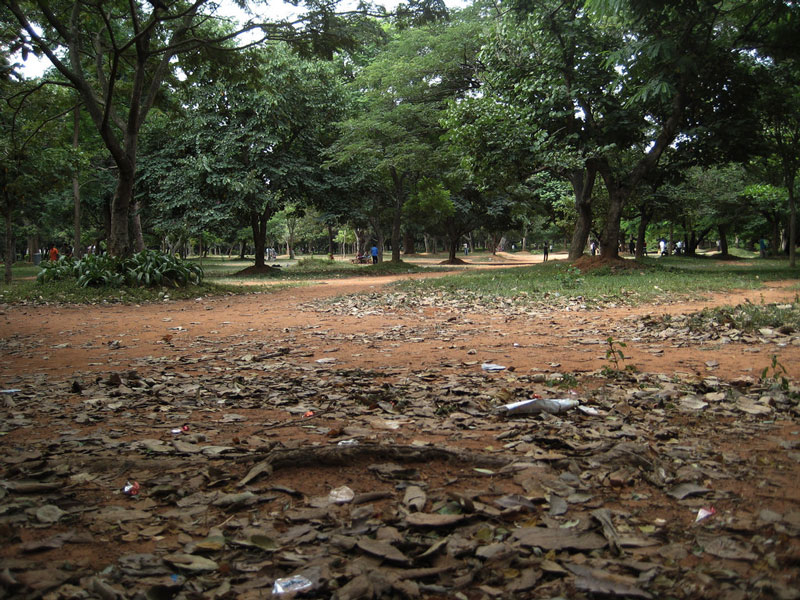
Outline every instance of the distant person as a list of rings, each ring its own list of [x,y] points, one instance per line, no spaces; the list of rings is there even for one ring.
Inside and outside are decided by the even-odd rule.
[[[661,256],[666,256],[667,254],[667,244],[666,240],[663,238],[659,240],[659,251]]]
[[[766,258],[767,250],[767,244],[765,239],[761,238],[759,241],[759,245],[760,255],[761,258]]]
[[[629,253],[631,254],[635,254],[636,243],[635,242],[634,238],[631,238],[629,244]]]
[[[465,242],[463,245],[463,251],[465,256],[467,256],[469,253],[469,247],[468,243]]]
[[[371,249],[372,263],[377,265],[378,261],[378,256],[379,254],[377,245],[373,245]]]
[[[549,257],[549,244],[545,242],[543,249],[543,262],[547,262]]]
[[[591,256],[595,256],[597,251],[597,245],[596,241],[593,240],[590,244],[590,246]]]
[[[59,257],[59,252],[57,248],[54,244],[52,244],[49,251],[48,256],[49,256],[49,260],[54,262],[58,261]]]

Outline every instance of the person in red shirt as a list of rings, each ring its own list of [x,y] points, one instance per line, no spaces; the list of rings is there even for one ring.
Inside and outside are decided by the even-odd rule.
[[[50,249],[49,252],[49,259],[54,262],[58,260],[59,258],[59,252],[56,246],[53,244]]]

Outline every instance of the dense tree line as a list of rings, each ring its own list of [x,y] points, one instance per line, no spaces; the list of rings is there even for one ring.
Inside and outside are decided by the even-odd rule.
[[[52,241],[75,248],[102,247],[120,257],[149,245],[174,251],[192,240],[200,252],[211,247],[255,255],[256,267],[265,265],[265,248],[281,244],[291,254],[296,243],[332,254],[346,247],[360,253],[370,238],[396,262],[422,245],[443,244],[453,262],[463,244],[526,249],[547,243],[565,244],[574,260],[596,239],[603,257],[614,259],[631,237],[638,256],[666,235],[692,254],[701,243],[716,243],[725,255],[733,239],[752,247],[760,239],[795,262],[797,173],[800,160],[798,9],[794,3],[774,0],[669,0],[510,0],[501,3],[480,1],[451,12],[439,1],[408,2],[391,13],[370,7],[338,12],[334,3],[309,1],[296,17],[270,21],[257,16],[240,25],[217,15],[211,1],[110,2],[9,0],[0,7],[0,147],[7,278],[14,256]],[[46,57],[53,66],[37,80],[22,77],[22,61],[30,55]]]

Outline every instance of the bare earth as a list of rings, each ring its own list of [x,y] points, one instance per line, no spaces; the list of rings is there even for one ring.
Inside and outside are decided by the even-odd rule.
[[[719,294],[697,302],[598,310],[544,310],[525,315],[475,307],[458,313],[434,305],[364,310],[344,299],[331,306],[319,301],[355,293],[382,294],[394,278],[332,279],[269,293],[133,306],[5,306],[0,311],[2,338],[0,369],[0,536],[0,597],[121,598],[158,589],[166,597],[269,598],[275,579],[303,572],[314,586],[309,597],[537,598],[602,596],[700,598],[799,598],[800,533],[800,427],[796,405],[756,380],[776,354],[793,382],[800,379],[800,343],[724,343],[638,337],[633,317],[683,314],[723,304],[795,301],[796,291],[785,283],[767,283],[761,290]],[[574,398],[598,411],[507,418],[493,414],[497,406],[536,395]],[[608,335],[626,343],[626,361],[640,372],[617,380],[601,377]],[[418,524],[414,514],[459,514],[465,522]],[[357,495],[354,503],[329,504],[328,493],[345,484]],[[133,497],[120,492],[127,481],[138,481],[141,491]],[[421,505],[408,500],[408,489],[424,491]],[[382,448],[406,448],[407,456],[385,455]],[[273,469],[244,478],[263,461]],[[540,541],[543,532],[576,538]],[[716,512],[695,524],[700,508]],[[486,362],[506,367],[494,373],[481,367]],[[414,472],[391,473],[388,462]],[[272,540],[267,550],[253,540]]]

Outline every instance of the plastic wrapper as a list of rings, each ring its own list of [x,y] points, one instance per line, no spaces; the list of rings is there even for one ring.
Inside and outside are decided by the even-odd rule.
[[[535,398],[505,405],[499,408],[499,413],[507,415],[532,414],[548,413],[551,414],[557,414],[565,412],[579,405],[578,400],[566,398],[543,399],[539,398]]]
[[[313,583],[305,577],[300,575],[296,575],[289,577],[276,579],[273,584],[272,595],[295,594],[309,590],[313,587]]]

